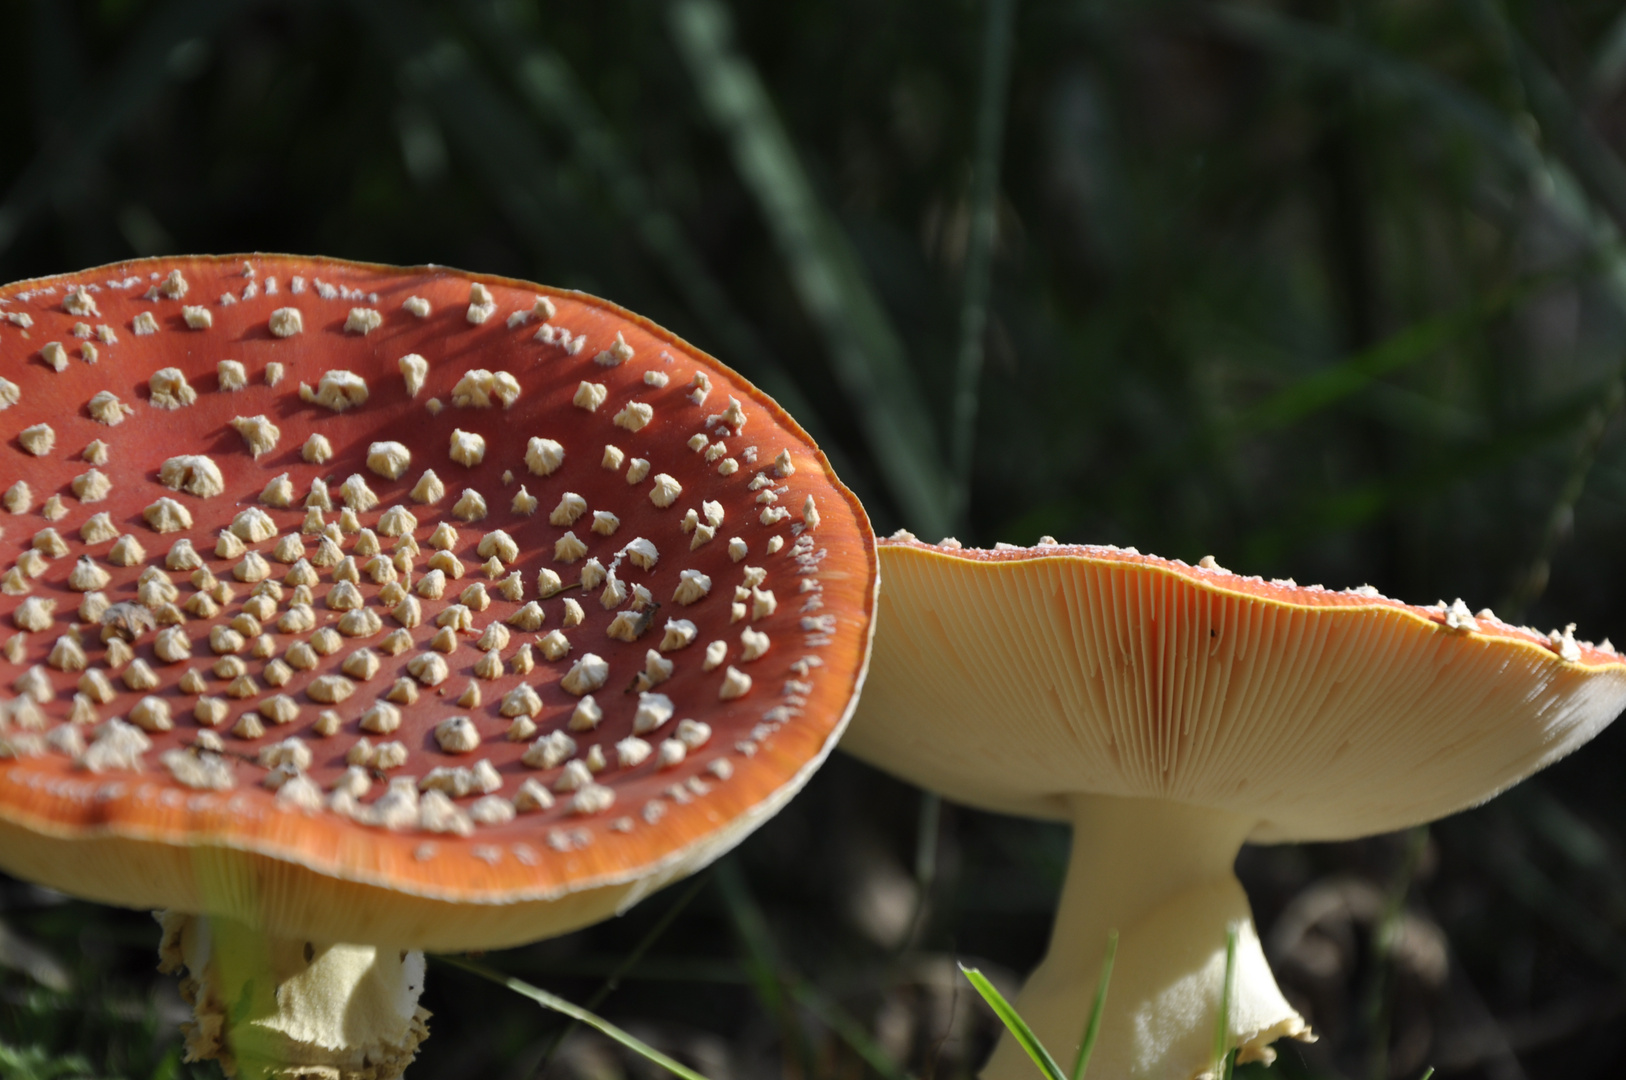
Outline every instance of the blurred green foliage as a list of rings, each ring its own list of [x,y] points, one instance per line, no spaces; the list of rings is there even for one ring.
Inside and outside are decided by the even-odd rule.
[[[1342,587],[1368,582],[1413,602],[1460,596],[1519,620],[1626,638],[1626,444],[1619,425],[1626,357],[1626,14],[1599,0],[1261,0],[1231,3],[1068,0],[603,0],[590,6],[486,0],[0,0],[0,281],[63,271],[139,254],[284,249],[401,263],[442,262],[584,288],[651,315],[748,374],[815,432],[883,530],[1028,543],[1047,533]],[[1007,989],[1041,951],[1066,847],[1055,830],[943,806],[840,758],[651,939],[676,890],[603,927],[490,960],[578,1001],[619,972],[605,1015],[711,1076],[967,1075],[997,1030],[955,978],[953,956],[972,958]],[[1324,1033],[1316,1046],[1286,1049],[1272,1076],[1516,1076],[1611,1076],[1626,1058],[1626,812],[1623,731],[1482,809],[1439,824],[1422,838],[1245,852],[1240,868],[1283,985]],[[13,945],[0,941],[0,1076],[205,1076],[179,1062],[175,989],[151,972],[152,924],[13,884],[3,894]],[[531,1076],[563,1027],[528,1003],[442,966],[429,991],[437,1022],[415,1076]],[[576,1032],[548,1060],[556,1076],[644,1076],[650,1067]]]

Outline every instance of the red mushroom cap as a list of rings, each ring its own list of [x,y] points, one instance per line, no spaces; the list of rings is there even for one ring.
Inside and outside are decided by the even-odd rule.
[[[17,695],[0,709],[0,867],[100,901],[249,918],[276,934],[443,949],[498,947],[565,931],[602,917],[724,852],[795,793],[841,734],[866,670],[876,592],[876,547],[863,511],[795,421],[737,374],[648,321],[588,295],[440,268],[400,269],[322,259],[254,255],[137,261],[0,288],[0,458],[9,461],[0,526],[0,683]]]

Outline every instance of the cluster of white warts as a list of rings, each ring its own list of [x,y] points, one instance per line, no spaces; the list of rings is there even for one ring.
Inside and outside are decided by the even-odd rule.
[[[160,760],[180,784],[202,790],[225,790],[236,784],[219,731],[237,701],[262,694],[242,657],[267,661],[258,674],[275,689],[343,647],[342,640],[383,633],[384,621],[360,595],[367,581],[399,626],[376,649],[393,656],[413,647],[409,630],[424,620],[420,597],[438,601],[466,571],[453,552],[458,530],[443,519],[429,536],[428,571],[413,584],[417,517],[403,505],[385,509],[369,529],[360,522],[379,502],[360,473],[338,486],[339,521],[326,522],[336,499],[319,479],[304,497],[304,525],[280,536],[273,518],[255,506],[239,513],[214,546],[216,559],[236,560],[230,577],[253,591],[236,617],[211,629],[212,675],[228,681],[223,694],[210,694],[204,673],[191,667],[179,679],[182,691],[198,697],[193,716],[203,728],[190,747],[165,751]],[[521,759],[530,768],[560,770],[550,785],[528,777],[511,799],[495,794],[502,781],[489,762],[435,768],[421,778],[397,777],[373,804],[361,804],[374,772],[405,766],[409,753],[400,742],[371,742],[400,726],[400,707],[450,676],[445,658],[492,600],[485,584],[476,580],[436,616],[437,633],[400,679],[359,718],[364,735],[347,751],[348,770],[325,796],[306,775],[312,752],[298,737],[265,746],[257,756],[279,805],[313,812],[325,806],[367,824],[462,834],[552,806],[563,793],[576,814],[599,814],[614,804],[614,790],[594,779],[611,764],[601,743],[579,749],[566,730],[537,737],[538,694],[523,683],[502,698],[508,740],[533,740]],[[76,562],[68,587],[84,594],[77,616],[102,628],[109,670],[91,667],[78,626],[56,640],[46,664],[80,676],[68,723],[51,729],[37,706],[51,697],[50,676],[34,667],[17,680],[18,699],[0,708],[10,753],[67,752],[89,771],[139,768],[151,734],[174,728],[169,703],[151,693],[163,680],[130,644],[151,630],[154,658],[166,666],[190,660],[192,644],[181,628],[188,616],[211,618],[233,599],[234,587],[211,572],[188,539],[180,539],[164,558],[164,570],[187,573],[195,592],[182,604],[174,581],[154,564],[141,572],[137,604],[110,605],[101,592],[111,576],[87,553]],[[659,743],[646,740],[674,716],[670,699],[652,689],[674,672],[672,654],[695,641],[693,622],[667,618],[658,647],[646,650],[632,735],[613,744],[614,764],[631,769],[653,757],[662,769],[675,768],[710,738],[708,725],[681,719]],[[567,657],[573,645],[557,628],[503,656],[511,630],[537,631],[548,618],[542,603],[568,588],[557,571],[544,568],[534,584],[537,597],[480,632],[476,678],[492,679]],[[617,550],[608,568],[594,557],[581,566],[578,585],[615,614],[608,635],[632,643],[651,628],[657,604],[646,588],[619,580],[621,562],[649,571],[660,557],[654,542],[638,536]],[[0,582],[0,592],[27,596],[12,614],[19,631],[4,646],[13,661],[25,656],[27,635],[51,628],[55,602],[25,594],[50,561],[70,552],[55,526],[44,528]],[[590,651],[576,660],[559,684],[579,699],[567,727],[578,735],[596,728],[604,713],[592,695],[609,681],[608,663]],[[516,604],[526,595],[513,538],[496,528],[474,545],[494,591]],[[810,652],[794,664],[783,698],[735,749],[746,756],[804,706],[819,657]],[[159,483],[205,500],[225,493],[222,471],[207,455],[176,455],[159,468]],[[740,468],[722,441],[744,428],[745,411],[733,397],[688,443],[725,477]],[[341,675],[318,676],[304,691],[317,704],[342,703],[380,667],[377,652],[363,645],[344,658]],[[510,374],[471,369],[452,390],[454,408],[511,407],[521,391]],[[804,613],[823,607],[811,530],[819,514],[810,495],[791,531]],[[350,371],[330,371],[298,389],[302,400],[338,412],[366,404],[367,382]],[[272,694],[238,717],[229,733],[250,740],[299,717],[302,704],[287,694]],[[777,503],[795,466],[786,451],[751,481],[762,526],[776,526],[792,515]],[[128,568],[145,560],[143,545],[100,513],[80,526],[84,546],[111,543],[105,561]],[[778,608],[763,569],[746,565],[731,602],[731,621],[754,623]],[[506,320],[511,328],[542,318],[536,339],[579,354],[584,339],[552,326],[552,301],[541,297]],[[71,486],[84,504],[106,499],[108,443],[96,439],[83,454],[90,466]],[[182,372],[166,367],[148,380],[153,408],[183,409],[198,399]],[[711,541],[724,522],[723,506],[707,501],[680,519],[691,551]],[[325,607],[342,613],[337,622],[297,640],[278,658],[269,628],[295,635],[313,630],[319,571],[331,571]],[[452,716],[434,729],[445,754],[471,754],[483,739],[467,716]],[[264,415],[235,418],[231,424],[255,458],[275,448],[281,431]],[[411,466],[411,450],[396,441],[369,446],[367,469],[393,481]],[[148,506],[144,521],[156,534],[191,528],[190,510],[167,495]],[[535,476],[551,476],[565,461],[562,443],[532,437],[523,464]],[[607,444],[599,460],[635,485],[649,477],[649,462]],[[485,458],[483,437],[458,430],[447,453],[453,464],[472,468]],[[113,428],[134,411],[105,391],[86,404],[91,418]],[[710,577],[685,569],[671,600],[685,607],[710,595]],[[98,709],[116,698],[110,670],[139,698],[126,716],[99,724]],[[298,496],[285,473],[265,486],[259,501],[280,510],[295,507]],[[563,528],[589,516],[585,500],[566,491],[548,519]],[[652,406],[632,402],[613,416],[614,425],[634,435],[652,420]],[[464,489],[451,514],[465,523],[484,519],[490,510],[477,490]],[[429,468],[410,492],[414,502],[430,506],[447,496],[444,482]],[[830,643],[834,619],[806,613],[801,627],[810,650]],[[650,479],[650,501],[671,508],[683,493],[678,480],[663,472]],[[754,661],[769,649],[769,635],[747,624],[740,633],[739,661]],[[281,338],[304,332],[300,309],[284,307],[271,315],[269,330]],[[422,390],[429,364],[413,353],[398,363],[410,397]],[[477,282],[472,286],[467,320],[481,324],[495,312],[492,294]],[[568,530],[555,543],[554,562],[569,566],[586,555],[585,543]],[[24,451],[44,455],[54,447],[55,433],[43,423],[21,433]],[[749,692],[752,678],[730,663],[718,688],[724,701]],[[582,380],[573,404],[594,413],[608,398],[604,385]],[[218,390],[229,393],[249,386],[241,363],[221,361]],[[181,299],[188,286],[177,270],[148,291],[148,299]],[[364,335],[383,323],[377,309],[355,308],[343,329]],[[709,790],[706,780],[694,776],[662,793],[679,804]],[[633,358],[621,334],[592,361],[608,368]],[[4,493],[6,509],[23,514],[33,503],[25,481]],[[81,287],[63,301],[70,314],[97,313],[90,291]],[[305,461],[324,463],[333,452],[319,433],[300,448]],[[730,645],[719,639],[704,648],[703,670],[724,666]],[[323,709],[312,730],[322,738],[339,733],[339,712]],[[615,513],[596,511],[589,531],[610,537],[620,525]],[[582,623],[581,602],[567,597],[558,603],[564,628]],[[689,401],[702,406],[711,386],[699,371],[686,388]],[[188,329],[213,326],[208,308],[182,307]],[[529,517],[539,504],[521,485],[509,511]],[[362,294],[317,281],[320,296],[361,300]],[[472,679],[457,700],[464,709],[480,704],[479,683]],[[21,400],[16,385],[0,379],[0,410]],[[157,331],[157,319],[145,311],[131,322],[136,335]],[[580,845],[584,831],[551,831],[553,845]],[[748,556],[747,542],[736,536],[726,542],[733,563]],[[402,305],[411,316],[427,318],[430,305],[415,296]],[[68,512],[55,495],[42,510],[54,523]],[[273,361],[264,372],[266,384],[277,386],[286,373]],[[706,770],[725,780],[733,767],[717,757]],[[641,813],[652,824],[666,809],[656,798]],[[664,388],[668,374],[651,369],[643,383]],[[777,534],[764,545],[768,555],[784,548]],[[268,557],[289,567],[278,583]],[[450,800],[479,794],[466,811]]]

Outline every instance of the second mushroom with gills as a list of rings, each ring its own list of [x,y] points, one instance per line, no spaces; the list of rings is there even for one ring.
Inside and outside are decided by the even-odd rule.
[[[245,1075],[397,1076],[424,1035],[421,950],[494,949],[564,932],[612,914],[727,851],[800,789],[842,732],[866,670],[876,589],[875,544],[862,510],[794,420],[726,367],[649,322],[592,296],[438,268],[409,270],[317,259],[256,256],[138,261],[3,288],[0,423],[8,482],[0,550],[0,734],[0,868],[108,904],[165,909],[162,955],[198,1012],[187,1050]],[[97,362],[47,363],[83,330],[101,342]],[[765,516],[762,494],[797,512]]]
[[[1308,1026],[1277,989],[1232,867],[1242,843],[1349,839],[1423,823],[1479,803],[1590,740],[1626,706],[1626,661],[1612,649],[1508,625],[1461,604],[1414,608],[1364,588],[1340,592],[1233,575],[1206,559],[1199,567],[1113,548],[1057,545],[979,550],[922,544],[905,535],[882,543],[883,590],[874,660],[864,697],[842,748],[892,773],[975,807],[1071,823],[1073,851],[1047,954],[1016,1005],[1058,1060],[1073,1061],[1090,1011],[1109,930],[1121,935],[1091,1074],[1151,1080],[1209,1077],[1230,927],[1236,930],[1235,988],[1225,1037],[1242,1062],[1271,1059],[1274,1039],[1312,1037]],[[992,1080],[1031,1076],[1026,1054],[1007,1037],[982,1074]]]

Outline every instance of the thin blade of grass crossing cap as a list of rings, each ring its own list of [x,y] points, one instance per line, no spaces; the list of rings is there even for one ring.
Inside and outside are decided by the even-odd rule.
[[[1118,945],[1118,934],[1115,929],[1108,932],[1106,948],[1097,992],[1080,1046],[1072,1074],[1072,1080],[1082,1080],[1099,1034],[1099,1030]]]
[[[1047,1080],[1068,1080],[1056,1061],[1016,1010],[979,970],[960,964],[959,968],[1034,1062]]]
[[[1229,1025],[1234,987],[1238,938],[1238,927],[1233,923],[1227,929],[1226,959],[1223,983],[1215,1030],[1213,1057],[1215,1072],[1225,1080],[1230,1080],[1233,1068],[1234,1056],[1227,1046],[1229,1039]]]

